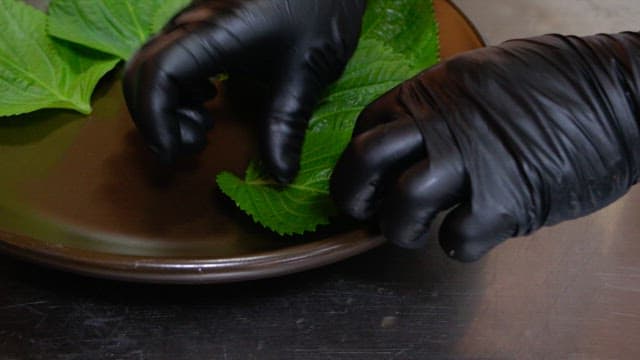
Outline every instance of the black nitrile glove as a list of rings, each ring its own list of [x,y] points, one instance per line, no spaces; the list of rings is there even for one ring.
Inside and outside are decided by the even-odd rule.
[[[604,207],[624,194],[640,177],[640,33],[624,33],[580,38],[553,35],[514,41],[464,54],[438,65],[397,87],[372,104],[361,114],[351,143],[336,167],[332,180],[332,193],[340,207],[349,214],[360,219],[376,218],[385,237],[405,247],[419,247],[425,244],[427,231],[435,215],[454,206],[442,224],[439,237],[442,247],[451,257],[464,261],[474,261],[508,237],[528,234],[543,226],[582,216]]]
[[[267,168],[279,182],[289,182],[298,171],[301,148],[307,123],[320,96],[327,86],[341,75],[358,42],[366,0],[209,0],[195,2],[172,20],[161,33],[145,45],[128,64],[124,80],[125,98],[134,121],[151,148],[164,162],[171,163],[179,156],[200,151],[206,143],[205,133],[213,124],[202,103],[215,95],[215,88],[209,79],[221,73],[253,78],[268,86],[269,100],[259,130],[261,152]]]

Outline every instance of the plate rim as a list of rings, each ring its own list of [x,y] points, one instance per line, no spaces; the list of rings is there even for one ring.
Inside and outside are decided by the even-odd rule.
[[[93,251],[56,244],[48,244],[30,237],[0,231],[0,251],[28,261],[66,271],[92,277],[134,282],[180,284],[223,283],[246,281],[279,276],[311,269],[337,262],[380,246],[387,241],[381,235],[371,236],[363,228],[344,233],[325,239],[249,255],[221,258],[199,257],[166,257],[130,255]]]

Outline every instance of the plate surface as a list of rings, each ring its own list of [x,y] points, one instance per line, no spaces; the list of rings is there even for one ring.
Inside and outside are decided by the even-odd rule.
[[[122,100],[120,83],[113,80],[104,82],[95,95],[94,112],[89,118],[62,111],[44,111],[16,118],[4,119],[0,125],[0,220],[0,249],[28,260],[66,270],[93,276],[132,281],[175,283],[212,283],[240,281],[281,275],[329,264],[361,253],[382,244],[384,240],[352,226],[302,238],[278,238],[255,225],[237,210],[215,187],[215,174],[224,169],[241,174],[253,151],[244,116],[233,113],[220,102],[211,106],[217,123],[210,135],[210,144],[201,156],[180,164],[171,172],[156,165],[135,131]],[[441,51],[444,58],[459,52],[483,46],[482,40],[470,22],[448,1],[436,0],[435,4],[440,27]]]

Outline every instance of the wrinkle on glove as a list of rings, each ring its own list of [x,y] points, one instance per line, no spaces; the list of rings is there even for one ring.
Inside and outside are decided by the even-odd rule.
[[[516,227],[512,235],[526,235],[544,226],[586,215],[607,205],[626,193],[639,177],[640,154],[637,104],[640,100],[637,87],[640,68],[640,38],[637,34],[596,35],[588,38],[553,36],[507,42],[498,48],[481,50],[471,56],[459,58],[446,64],[443,76],[436,76],[436,83],[420,82],[423,87],[444,90],[434,97],[434,104],[442,114],[460,150],[470,182],[472,211],[479,213],[486,211],[505,213],[514,218]],[[429,143],[431,134],[423,133],[425,142]],[[447,84],[439,84],[438,80],[446,80]]]
[[[640,98],[640,36],[637,32],[583,37],[552,35],[512,41],[460,55],[430,69],[390,91],[371,105],[361,114],[351,143],[338,163],[332,178],[332,195],[345,212],[359,219],[376,218],[386,238],[404,247],[424,247],[428,230],[436,214],[453,207],[440,228],[440,244],[450,256],[463,261],[474,261],[508,237],[529,234],[541,227],[588,214],[609,204],[624,194],[638,181],[640,168],[639,102]],[[397,141],[393,134],[412,134],[418,132],[422,138],[421,150],[415,148],[415,141]],[[400,149],[413,157],[396,158],[385,157],[384,148]]]

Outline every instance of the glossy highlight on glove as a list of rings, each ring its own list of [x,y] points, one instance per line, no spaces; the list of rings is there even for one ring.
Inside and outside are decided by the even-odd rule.
[[[267,170],[281,183],[288,183],[298,171],[300,153],[308,121],[319,97],[328,85],[340,76],[357,45],[366,0],[202,0],[197,1],[173,18],[163,31],[142,47],[127,65],[124,81],[124,93],[132,118],[152,150],[166,163],[173,163],[178,157],[199,152],[206,144],[206,133],[214,123],[202,104],[216,95],[216,89],[209,79],[220,74],[252,79],[266,87],[263,114],[258,130],[260,147]]]
[[[337,165],[332,178],[332,195],[344,211],[359,219],[377,219],[385,236],[395,243],[407,247],[423,247],[430,224],[437,214],[453,207],[440,228],[440,242],[447,254],[461,261],[474,261],[509,237],[529,234],[543,226],[586,215],[609,204],[627,192],[640,176],[640,138],[638,104],[640,100],[640,33],[622,33],[584,37],[552,35],[512,41],[460,55],[420,74],[384,95],[361,114],[352,142]]]

